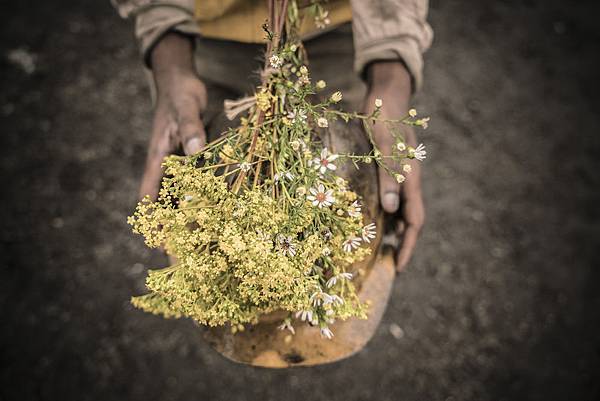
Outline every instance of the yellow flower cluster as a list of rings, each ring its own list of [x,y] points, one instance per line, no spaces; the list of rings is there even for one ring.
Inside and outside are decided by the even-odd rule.
[[[165,161],[166,178],[157,202],[142,201],[129,221],[135,232],[143,234],[149,247],[162,247],[179,261],[175,266],[149,272],[147,283],[149,294],[133,298],[133,304],[149,312],[161,314],[167,317],[190,317],[203,324],[213,325],[255,323],[262,314],[278,310],[295,311],[311,309],[311,297],[320,286],[319,276],[339,274],[355,261],[362,259],[370,250],[362,247],[359,252],[343,252],[344,231],[358,231],[362,227],[360,219],[348,216],[337,219],[338,224],[326,238],[317,228],[314,209],[309,201],[299,202],[292,213],[285,213],[273,198],[261,190],[246,191],[238,195],[229,190],[224,177],[196,167],[190,160],[173,156]],[[327,310],[335,309],[336,317],[364,316],[364,308],[356,298],[353,286],[339,286],[330,293],[345,291],[345,303],[338,305],[328,304]],[[356,195],[349,191],[340,191],[340,208],[349,208]],[[317,266],[326,248],[333,250],[328,257],[333,267]],[[294,249],[293,254],[285,250],[279,240],[281,236],[291,237],[288,249]]]

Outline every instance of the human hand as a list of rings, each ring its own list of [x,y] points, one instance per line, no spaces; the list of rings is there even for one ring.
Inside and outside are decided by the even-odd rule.
[[[163,174],[162,163],[164,158],[182,147],[185,154],[190,155],[199,152],[206,142],[206,135],[200,115],[207,105],[207,95],[205,86],[196,75],[193,64],[193,52],[190,38],[174,33],[169,33],[159,42],[153,50],[151,56],[153,74],[157,89],[157,100],[154,113],[152,135],[148,151],[145,168],[140,189],[140,199],[148,194],[153,201],[157,197]]]
[[[411,257],[425,219],[425,212],[421,189],[421,175],[420,164],[414,160],[409,160],[412,169],[401,186],[385,169],[378,169],[379,191],[382,208],[387,213],[395,215],[398,219],[396,230],[400,243],[396,256],[396,269],[399,273],[405,268]],[[381,99],[383,103],[380,116],[385,119],[398,119],[407,115],[411,93],[411,82],[410,75],[403,63],[397,61],[373,62],[368,68],[367,73],[369,87],[366,100],[366,113],[370,115],[375,109],[375,99]],[[383,155],[391,155],[395,140],[384,124],[374,124],[372,128],[374,140]],[[406,126],[403,130],[407,145],[416,147],[416,137],[412,127]],[[390,164],[391,168],[397,171],[399,166]]]

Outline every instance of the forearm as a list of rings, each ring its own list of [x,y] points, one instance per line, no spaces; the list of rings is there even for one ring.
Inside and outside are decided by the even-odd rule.
[[[194,16],[194,0],[111,0],[118,10],[121,16],[125,18],[131,18],[135,20],[135,35],[139,45],[144,62],[148,66],[152,65],[151,54],[156,46],[168,35],[173,32],[188,35],[191,37],[200,35],[197,22]]]
[[[170,32],[160,39],[150,53],[151,65],[154,78],[159,91],[168,85],[173,78],[177,76],[192,76],[195,74],[193,58],[193,46],[191,38],[174,32]]]

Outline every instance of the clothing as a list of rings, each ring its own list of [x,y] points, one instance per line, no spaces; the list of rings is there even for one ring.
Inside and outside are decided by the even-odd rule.
[[[196,41],[195,56],[195,64],[198,75],[207,88],[208,105],[202,116],[202,120],[207,126],[207,133],[220,132],[228,125],[237,126],[225,121],[223,113],[223,100],[228,99],[235,99],[254,94],[256,86],[260,84],[260,69],[264,66],[260,56],[264,53],[264,45],[206,38],[200,38]],[[318,94],[325,99],[338,90],[343,93],[343,99],[339,106],[344,110],[359,110],[366,93],[366,85],[357,75],[346,73],[352,69],[354,57],[353,37],[351,23],[346,23],[315,38],[307,40],[304,44],[308,56],[311,78],[316,81],[322,79],[327,83],[327,87]]]
[[[195,5],[195,16],[198,22],[200,32],[205,37],[251,43],[265,43],[265,33],[261,26],[269,19],[267,0],[196,0]],[[334,27],[350,21],[353,17],[349,0],[329,0],[326,5],[327,17],[330,21],[330,26]],[[300,35],[306,39],[322,32],[316,25],[313,18],[303,18],[300,28]],[[307,8],[299,9],[299,14],[303,13]]]
[[[352,27],[354,38],[354,56],[353,67],[359,76],[363,76],[364,69],[370,62],[378,60],[402,60],[406,65],[413,79],[413,89],[417,90],[422,84],[423,54],[431,44],[433,33],[426,19],[428,8],[428,0],[350,0],[352,15]],[[196,2],[192,0],[110,0],[118,9],[121,16],[135,18],[136,28],[136,36],[139,42],[142,55],[148,66],[149,52],[157,41],[167,32],[173,30],[184,34],[202,37],[202,26],[212,19],[210,14],[202,15],[202,7],[196,8]],[[239,2],[267,3],[263,0],[220,0],[222,8],[213,10],[212,26],[227,26],[229,18],[233,18],[231,4]],[[224,39],[223,28],[212,28],[206,36]],[[217,7],[217,3],[207,0],[197,0],[198,4],[205,2]],[[237,30],[239,26],[231,25],[229,31]],[[336,23],[344,22],[341,15]]]

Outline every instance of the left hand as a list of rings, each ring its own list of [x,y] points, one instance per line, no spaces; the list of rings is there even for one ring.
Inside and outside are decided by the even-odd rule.
[[[400,237],[400,244],[396,257],[396,269],[399,273],[405,268],[411,257],[425,219],[425,212],[421,189],[421,176],[420,163],[414,160],[410,160],[412,171],[406,175],[406,181],[401,185],[383,169],[379,169],[378,174],[380,199],[383,210],[390,214],[395,214],[399,217],[397,233]],[[382,61],[372,63],[367,69],[368,83],[368,89],[365,106],[367,115],[375,110],[375,99],[382,99],[381,118],[397,119],[407,116],[411,94],[411,80],[410,75],[403,63],[399,61]],[[384,124],[375,124],[373,128],[374,140],[383,155],[390,155],[395,144],[394,138],[388,131]],[[407,145],[416,147],[416,137],[412,127],[407,126],[403,128]],[[397,171],[399,166],[389,166]]]

